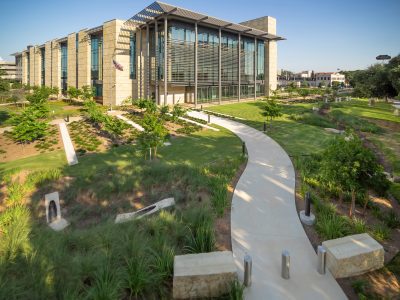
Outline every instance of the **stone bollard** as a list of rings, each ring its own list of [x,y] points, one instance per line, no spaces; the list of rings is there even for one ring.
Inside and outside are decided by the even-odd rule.
[[[322,246],[318,246],[317,250],[318,254],[318,272],[323,275],[324,274],[326,273],[326,249]]]
[[[251,286],[252,265],[252,259],[250,255],[246,254],[244,257],[244,285],[247,287]]]
[[[290,277],[290,255],[288,250],[284,250],[283,252],[282,250],[282,257],[281,274],[282,278],[287,279],[291,278]]]

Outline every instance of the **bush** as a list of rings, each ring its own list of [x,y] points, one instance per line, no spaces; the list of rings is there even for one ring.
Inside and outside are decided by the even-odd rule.
[[[33,94],[27,95],[26,98],[30,103],[32,105],[42,105],[46,103],[49,97],[52,93],[52,89],[44,86],[43,87],[37,88],[35,88]]]
[[[82,93],[82,91],[81,90],[76,88],[77,87],[69,86],[67,92],[68,96],[72,99],[78,99],[79,97]]]
[[[390,230],[385,225],[381,224],[376,226],[375,226],[372,231],[372,234],[373,236],[376,240],[381,242],[386,240],[389,239],[390,235]]]
[[[211,252],[215,250],[215,234],[213,224],[213,220],[211,216],[211,212],[203,209],[196,211],[192,210],[186,215],[186,219],[189,225],[188,224],[189,235],[186,236],[186,243],[184,248],[187,253],[200,253]]]
[[[326,240],[334,239],[346,236],[350,233],[349,223],[346,217],[340,216],[336,214],[324,214],[319,213],[317,217],[316,230],[321,237]]]
[[[44,112],[37,109],[40,108],[44,108],[41,106],[30,106],[21,113],[21,115],[17,115],[12,118],[11,122],[14,126],[11,133],[12,138],[17,142],[22,143],[30,143],[47,135],[48,125],[46,121],[40,120],[43,116]]]
[[[18,82],[14,82],[13,84],[12,82],[11,88],[14,89],[19,89],[23,88],[23,85],[22,84]]]
[[[381,133],[383,132],[382,128],[373,123],[355,116],[346,114],[338,110],[333,110],[329,115],[333,121],[340,123],[344,125],[348,128],[352,128],[352,129],[364,132],[377,133]]]

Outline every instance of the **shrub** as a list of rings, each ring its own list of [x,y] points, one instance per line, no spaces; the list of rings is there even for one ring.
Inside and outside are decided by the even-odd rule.
[[[11,88],[14,89],[20,89],[24,86],[22,84],[18,82],[14,82],[13,84],[12,82]]]
[[[93,87],[92,87],[88,85],[84,85],[86,86],[82,86],[81,92],[81,96],[84,101],[88,101],[93,100],[94,95],[94,91]]]
[[[31,106],[23,111],[21,115],[17,115],[12,118],[11,122],[14,126],[11,132],[11,135],[14,141],[21,143],[29,143],[41,138],[42,138],[47,134],[48,126],[47,122],[39,119],[46,113],[37,109],[41,108],[45,108],[41,106]]]
[[[229,299],[232,300],[243,300],[244,298],[244,292],[245,286],[237,280],[236,280],[231,283],[229,293]]]
[[[391,210],[389,213],[384,216],[384,221],[386,225],[390,228],[395,229],[400,227],[400,219],[397,214],[393,211]]]
[[[362,219],[357,218],[353,218],[352,221],[353,230],[354,234],[359,234],[367,232],[367,227],[365,221]]]
[[[390,236],[390,232],[388,228],[384,224],[380,224],[375,226],[372,231],[372,234],[375,239],[382,242],[383,241],[387,240]]]
[[[186,236],[185,251],[189,253],[199,253],[210,252],[214,251],[215,247],[215,234],[213,226],[213,219],[210,211],[204,209],[197,210],[191,209],[184,217],[184,221],[188,222],[188,227],[189,235]]]
[[[173,106],[172,113],[172,117],[175,123],[180,117],[183,117],[186,113],[186,111],[181,105],[177,104]]]
[[[81,90],[76,88],[77,87],[69,86],[67,92],[68,96],[72,99],[78,99],[79,97],[82,93],[82,91]]]
[[[35,88],[33,93],[29,95],[26,96],[26,98],[31,104],[32,105],[42,105],[46,103],[49,97],[52,93],[52,89],[44,86],[43,87],[37,88]]]
[[[317,217],[316,230],[321,237],[327,240],[339,238],[345,236],[349,233],[349,224],[346,218],[342,216],[336,214],[323,214],[319,213]]]

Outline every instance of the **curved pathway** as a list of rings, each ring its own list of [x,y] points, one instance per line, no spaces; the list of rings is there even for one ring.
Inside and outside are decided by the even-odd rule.
[[[232,248],[235,261],[239,270],[239,276],[243,278],[243,258],[246,253],[251,255],[253,262],[252,287],[245,289],[245,299],[346,299],[345,294],[328,270],[325,275],[320,275],[317,271],[317,256],[299,220],[295,205],[295,173],[292,163],[285,151],[273,140],[261,132],[246,125],[230,120],[212,116],[212,123],[225,127],[234,133],[246,144],[248,152],[248,164],[236,186],[232,200],[231,225]],[[286,248],[291,254],[290,280],[281,279],[281,252]],[[193,111],[188,114],[207,121],[207,114]]]

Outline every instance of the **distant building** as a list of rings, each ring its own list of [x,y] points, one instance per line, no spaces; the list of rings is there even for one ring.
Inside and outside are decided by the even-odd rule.
[[[315,76],[316,80],[315,81],[316,86],[321,86],[319,85],[327,86],[331,86],[334,81],[345,84],[345,75],[335,72],[323,72],[321,73],[316,73]]]
[[[5,71],[7,75],[3,75],[2,78],[5,79],[12,80],[16,80],[21,81],[22,79],[22,69],[17,66],[14,62],[0,61],[0,69]]]

